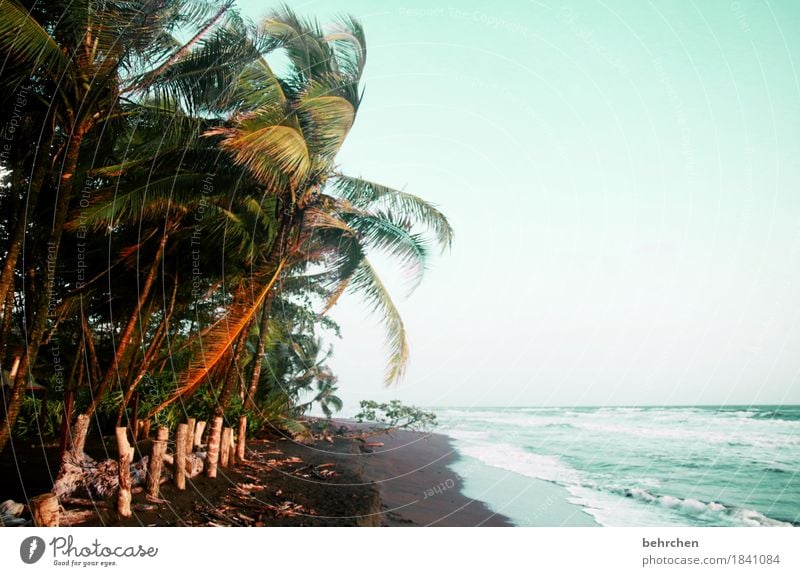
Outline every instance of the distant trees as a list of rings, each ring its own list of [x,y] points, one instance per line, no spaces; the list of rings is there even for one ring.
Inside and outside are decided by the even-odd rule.
[[[243,410],[274,421],[289,420],[309,406],[300,399],[306,392],[327,411],[339,407],[335,378],[325,366],[318,331],[337,328],[323,316],[346,290],[358,292],[385,322],[389,355],[386,381],[400,379],[409,355],[402,320],[368,257],[379,250],[420,279],[430,249],[448,247],[453,235],[447,220],[434,206],[415,196],[338,173],[334,160],[355,119],[361,99],[360,83],[366,56],[365,36],[358,21],[346,17],[327,30],[284,7],[257,26],[242,19],[231,2],[216,4],[198,0],[76,1],[39,2],[8,0],[0,3],[2,167],[6,172],[0,194],[0,311],[0,364],[12,376],[0,427],[0,450],[5,446],[32,379],[50,388],[50,398],[75,398],[77,410],[93,414],[101,427],[142,415],[170,421],[196,410],[228,415]],[[279,76],[269,65],[272,54],[286,57]]]

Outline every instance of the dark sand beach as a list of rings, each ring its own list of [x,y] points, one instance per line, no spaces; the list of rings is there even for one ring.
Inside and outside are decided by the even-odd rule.
[[[114,510],[114,501],[85,500],[65,503],[62,525],[94,526],[511,526],[508,519],[491,511],[484,503],[467,498],[462,493],[462,479],[448,467],[458,456],[445,435],[400,431],[392,434],[370,437],[364,441],[343,437],[307,444],[283,438],[256,440],[248,442],[248,460],[220,470],[216,480],[201,475],[189,480],[185,491],[178,491],[170,480],[161,485],[161,503],[150,500],[141,492],[133,496],[134,514],[130,519],[120,520]],[[0,500],[13,499],[21,503],[49,489],[56,471],[57,450],[17,443],[0,456]],[[107,442],[87,446],[87,453],[98,460],[114,457],[113,445]],[[138,444],[142,454],[150,451],[147,441]]]

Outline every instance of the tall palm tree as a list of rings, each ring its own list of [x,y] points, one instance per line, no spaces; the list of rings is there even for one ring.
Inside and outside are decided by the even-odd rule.
[[[124,96],[155,89],[192,46],[224,18],[230,7],[228,2],[216,6],[197,0],[55,0],[47,2],[4,0],[0,4],[0,60],[11,64],[3,73],[2,87],[8,91],[24,86],[33,98],[48,102],[41,138],[47,145],[28,182],[28,191],[19,225],[10,239],[0,280],[0,302],[4,302],[11,288],[27,230],[25,224],[28,207],[45,202],[52,206],[52,219],[46,241],[37,257],[58,254],[70,206],[81,187],[93,187],[98,183],[87,175],[94,152],[87,144],[98,145],[105,129],[123,117],[120,102]],[[44,286],[35,304],[25,301],[29,319],[26,347],[0,429],[0,451],[5,446],[20,408],[25,386],[46,330],[55,282],[41,280]],[[52,174],[53,188],[49,197],[44,197],[37,167]],[[172,34],[180,29],[197,30],[188,42],[178,42]]]
[[[223,137],[219,146],[262,185],[266,195],[276,201],[278,212],[277,233],[260,267],[256,266],[233,302],[226,317],[204,337],[202,353],[183,375],[176,392],[153,410],[151,414],[194,392],[227,358],[239,337],[255,320],[259,311],[269,315],[276,284],[283,275],[308,269],[311,264],[325,263],[330,290],[328,309],[347,288],[361,293],[385,321],[390,358],[386,378],[387,384],[401,379],[409,355],[404,327],[396,307],[367,257],[370,249],[377,248],[399,258],[400,263],[418,274],[423,271],[428,251],[426,235],[416,230],[420,227],[432,232],[433,240],[443,248],[450,244],[453,233],[445,217],[432,205],[412,195],[337,173],[334,160],[353,124],[361,99],[360,82],[366,58],[366,42],[361,24],[353,18],[342,18],[327,35],[315,21],[303,20],[286,7],[263,22],[261,31],[274,41],[267,48],[284,52],[290,62],[287,71],[278,78],[265,57],[259,58],[241,74],[234,99],[240,104],[226,126],[207,131],[208,137]]]

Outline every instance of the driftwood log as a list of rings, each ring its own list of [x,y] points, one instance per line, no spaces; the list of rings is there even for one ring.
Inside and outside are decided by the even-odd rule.
[[[68,496],[85,486],[84,475],[85,461],[90,460],[84,453],[84,448],[90,422],[89,415],[82,414],[77,417],[76,423],[71,431],[67,449],[62,457],[58,474],[53,486],[53,492],[60,498]]]

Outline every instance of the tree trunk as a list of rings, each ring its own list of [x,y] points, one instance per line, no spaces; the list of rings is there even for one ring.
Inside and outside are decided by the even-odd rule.
[[[32,316],[27,352],[24,356],[17,376],[13,384],[13,388],[0,429],[0,453],[4,449],[10,437],[12,429],[19,414],[30,374],[30,368],[34,366],[47,324],[49,306],[55,283],[46,277],[44,292]],[[55,269],[56,261],[74,185],[74,177],[77,166],[80,148],[87,126],[75,127],[70,140],[61,174],[53,223],[47,247],[48,255],[48,277],[51,268]]]
[[[90,423],[90,417],[85,414],[79,414],[70,436],[68,448],[61,459],[59,472],[53,486],[53,492],[62,498],[71,494],[84,485],[84,449]]]
[[[265,351],[272,299],[272,296],[267,296],[264,303],[259,328],[257,350],[254,359],[254,364],[249,386],[244,405],[245,411],[251,411],[255,410],[255,397],[260,379],[262,368],[262,361]]]
[[[118,414],[117,425],[121,425],[125,411],[140,382],[149,370],[155,358],[168,331],[169,322],[173,312],[176,300],[178,285],[178,280],[176,274],[171,300],[168,309],[165,310],[163,318],[150,344],[142,362],[138,372],[128,387],[121,403]]]
[[[131,480],[130,469],[133,457],[134,450],[127,440],[127,428],[123,427],[116,427],[116,437],[119,456],[119,489],[117,503],[117,511],[121,517],[126,518],[131,517]]]
[[[115,378],[119,379],[119,371],[133,339],[134,332],[138,323],[141,311],[149,295],[165,250],[168,234],[166,230],[162,236],[156,256],[152,264],[136,305],[127,323],[119,342],[113,362],[106,372],[101,385],[95,394],[87,412],[93,414],[102,398],[108,390]]]
[[[239,382],[241,377],[240,367],[246,348],[246,342],[249,335],[247,326],[242,331],[232,356],[232,362],[227,375],[225,382],[217,400],[217,405],[215,411],[215,416],[223,416],[228,407]]]
[[[4,362],[7,356],[6,353],[7,347],[12,325],[13,317],[14,296],[15,296],[14,290],[9,290],[4,305],[2,322],[0,325],[0,365]]]
[[[13,293],[14,276],[18,260],[25,238],[25,234],[29,223],[28,214],[35,212],[39,194],[43,186],[50,158],[49,149],[52,143],[53,131],[48,131],[49,136],[43,143],[42,147],[46,156],[37,165],[32,177],[26,197],[22,203],[23,210],[18,215],[13,234],[9,240],[8,248],[2,271],[0,275],[0,302],[5,302],[8,293]],[[4,348],[0,348],[0,353],[4,353]]]

